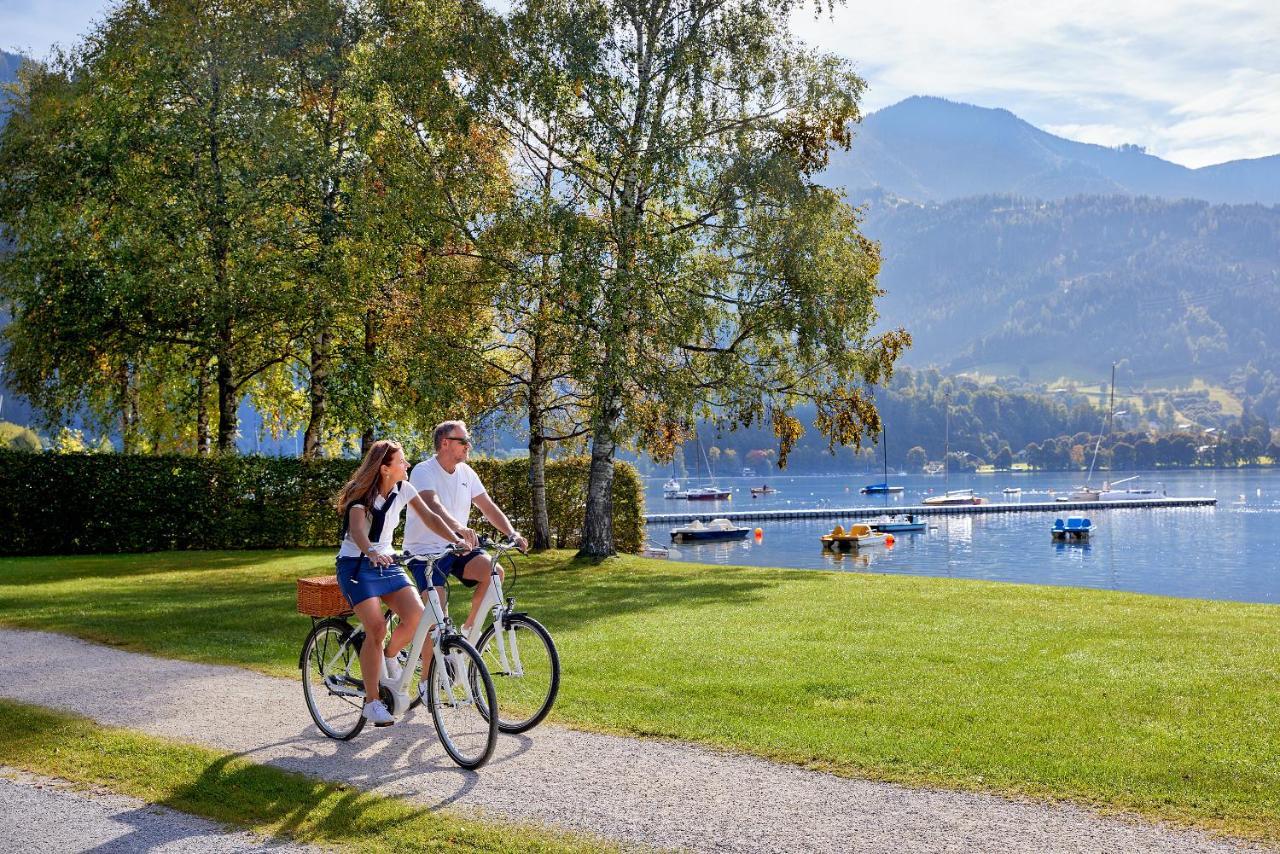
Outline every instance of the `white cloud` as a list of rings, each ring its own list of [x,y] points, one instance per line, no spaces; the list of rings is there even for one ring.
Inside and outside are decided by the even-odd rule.
[[[852,59],[869,84],[866,107],[873,111],[913,94],[937,95],[990,107],[1003,107],[1038,126],[1069,137],[1102,144],[1130,142],[1146,146],[1151,153],[1191,166],[1280,152],[1280,4],[1253,0],[1208,4],[1192,1],[1064,4],[903,1],[837,9],[834,18],[815,21],[811,12],[794,16],[797,30],[806,41]]]

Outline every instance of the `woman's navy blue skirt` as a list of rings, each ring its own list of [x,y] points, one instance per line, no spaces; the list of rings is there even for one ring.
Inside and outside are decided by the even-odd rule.
[[[336,563],[336,575],[341,590],[353,607],[368,598],[384,596],[411,585],[410,580],[402,567],[396,564],[383,567],[376,566],[366,557],[338,557]]]

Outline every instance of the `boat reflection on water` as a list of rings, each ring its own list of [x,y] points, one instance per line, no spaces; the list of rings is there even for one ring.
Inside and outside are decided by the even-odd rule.
[[[866,551],[823,550],[824,561],[831,569],[844,570],[870,567],[876,560],[886,557],[883,549],[877,553]]]
[[[744,560],[744,553],[749,552],[753,545],[749,539],[741,541],[722,541],[682,543],[678,547],[673,545],[669,549],[669,558],[676,560],[685,560],[723,565],[741,565]]]

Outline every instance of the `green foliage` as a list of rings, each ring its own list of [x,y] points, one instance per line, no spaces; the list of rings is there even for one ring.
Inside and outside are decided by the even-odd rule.
[[[5,421],[0,423],[0,447],[15,451],[39,451],[43,448],[40,438],[34,430],[14,423]]]
[[[121,0],[74,51],[25,71],[0,142],[0,221],[15,245],[0,274],[0,295],[14,306],[4,370],[13,388],[31,400],[52,425],[75,413],[121,434],[126,451],[207,451],[215,428],[219,451],[235,452],[240,402],[249,394],[277,433],[307,424],[306,453],[338,449],[351,434],[411,431],[450,415],[479,411],[487,385],[453,344],[489,331],[484,289],[471,287],[479,305],[458,300],[458,282],[472,277],[464,229],[506,174],[500,148],[475,130],[455,89],[459,5],[411,1],[386,10],[328,0],[281,4],[258,0],[219,0],[201,5]]]
[[[0,543],[0,554],[42,554],[150,551],[172,549],[211,549],[337,547],[339,524],[331,501],[357,465],[355,460],[304,460],[255,456],[233,457],[146,456],[115,454],[39,454],[0,450],[0,529],[10,532]],[[548,499],[553,531],[561,546],[577,545],[585,503],[586,461],[574,459],[547,464]],[[479,459],[472,463],[495,500],[519,528],[526,529],[531,512],[526,459],[502,461]],[[620,550],[638,551],[643,542],[643,503],[640,480],[631,466],[621,465],[615,482],[614,507]]]
[[[548,511],[554,548],[575,548],[579,546],[586,503],[586,491],[590,460],[584,456],[548,461],[546,467],[546,487]],[[523,532],[530,530],[532,498],[528,477],[529,459],[525,456],[506,460],[480,458],[469,461],[494,499],[517,527]],[[617,549],[622,552],[638,552],[644,543],[644,521],[643,484],[634,467],[623,461],[616,464],[612,493],[613,523]],[[477,512],[472,521],[480,518]]]

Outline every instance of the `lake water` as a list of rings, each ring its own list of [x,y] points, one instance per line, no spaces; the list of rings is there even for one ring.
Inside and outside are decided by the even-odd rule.
[[[823,550],[818,538],[839,522],[847,526],[853,519],[745,521],[738,524],[763,528],[761,540],[672,546],[669,525],[649,525],[648,538],[653,543],[671,547],[671,559],[705,563],[910,574],[1089,587],[1178,596],[1269,603],[1280,603],[1280,471],[1267,469],[1225,471],[1202,470],[1146,473],[1128,485],[1154,489],[1159,482],[1172,497],[1216,497],[1217,507],[1102,509],[1080,513],[1091,518],[1096,528],[1088,544],[1054,543],[1048,533],[1056,514],[1048,512],[931,516],[925,532],[895,534],[895,544],[835,554]],[[716,485],[734,490],[732,500],[713,503],[663,499],[661,478],[646,479],[646,513],[698,512],[704,520],[727,511],[885,506],[885,498],[858,495],[859,486],[883,480],[879,472],[867,476],[719,478]],[[993,502],[1004,501],[1003,487],[1021,487],[1024,501],[1052,501],[1048,491],[1064,492],[1083,482],[1083,473],[951,475],[948,486],[939,476],[890,475],[890,483],[906,486],[905,494],[888,499],[888,507],[916,505],[931,491],[969,488]],[[779,490],[776,494],[752,499],[748,487],[766,482]],[[708,484],[706,480],[682,481],[682,488]],[[1094,476],[1092,486],[1100,486],[1105,477]]]

